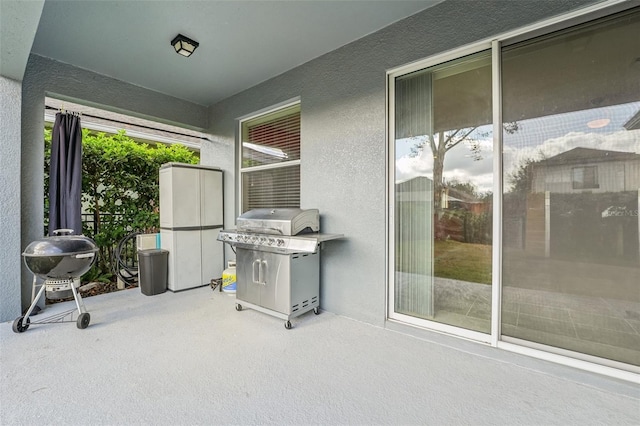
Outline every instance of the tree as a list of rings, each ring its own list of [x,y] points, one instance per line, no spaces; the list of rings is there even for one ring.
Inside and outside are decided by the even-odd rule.
[[[412,148],[412,153],[415,157],[422,151],[428,142],[433,158],[434,205],[435,211],[441,214],[441,205],[442,191],[444,187],[443,175],[444,169],[444,162],[446,153],[463,142],[467,143],[475,161],[482,160],[479,139],[470,136],[478,127],[471,127],[449,131],[441,131],[436,134],[428,135],[427,140],[420,143]],[[477,136],[487,137],[489,132],[483,132]]]
[[[491,131],[480,131],[478,125],[464,128],[445,131],[443,130],[427,135],[426,139],[417,142],[411,149],[410,155],[414,157],[419,156],[428,144],[433,157],[433,187],[435,226],[435,238],[446,238],[446,233],[439,221],[443,213],[442,200],[443,190],[445,189],[444,174],[444,166],[446,154],[455,147],[461,144],[467,144],[474,161],[479,161],[483,159],[480,141],[490,136]],[[517,121],[502,124],[504,131],[510,134],[518,131],[519,125]]]
[[[531,158],[526,158],[513,170],[509,173],[508,173],[506,177],[509,184],[509,188],[508,192],[523,194],[526,194],[530,192],[532,187],[532,176],[531,171],[532,165],[537,162]]]
[[[483,159],[480,140],[489,137],[491,131],[480,131],[477,126],[445,131],[440,131],[434,134],[427,135],[426,140],[419,141],[412,147],[410,155],[414,157],[420,155],[428,142],[433,158],[434,205],[435,212],[441,212],[441,205],[442,191],[444,187],[444,177],[443,177],[445,157],[448,152],[455,147],[463,143],[467,144],[475,162]],[[503,128],[507,133],[512,134],[520,128],[517,122],[503,123]]]

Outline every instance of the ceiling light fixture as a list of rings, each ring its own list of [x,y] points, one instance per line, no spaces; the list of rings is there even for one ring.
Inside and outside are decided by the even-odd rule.
[[[171,44],[174,48],[177,53],[183,56],[188,57],[192,54],[199,45],[199,43],[179,33],[171,42]]]

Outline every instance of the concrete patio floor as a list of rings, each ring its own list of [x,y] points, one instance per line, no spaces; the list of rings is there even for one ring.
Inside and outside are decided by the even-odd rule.
[[[205,287],[178,293],[145,296],[134,289],[84,299],[92,321],[87,329],[79,331],[74,323],[33,325],[21,335],[12,332],[10,322],[0,324],[0,425],[42,424],[61,425],[109,424],[113,425],[306,424],[553,425],[640,425],[640,386],[440,334],[402,332],[403,327],[379,328],[324,311],[318,316],[309,313],[293,320],[294,328],[286,331],[282,320],[251,310],[235,311],[234,297]],[[74,306],[72,301],[46,308],[34,321]]]

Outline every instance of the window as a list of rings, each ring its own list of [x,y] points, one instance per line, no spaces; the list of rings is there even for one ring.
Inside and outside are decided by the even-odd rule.
[[[241,132],[240,198],[241,202],[240,208],[242,213],[257,208],[273,208],[300,207],[300,104],[296,103],[240,122]]]
[[[597,166],[589,166],[587,167],[576,167],[572,168],[572,179],[573,189],[592,189],[599,188],[598,181]]]

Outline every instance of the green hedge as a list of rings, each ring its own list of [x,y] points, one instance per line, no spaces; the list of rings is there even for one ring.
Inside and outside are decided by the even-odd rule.
[[[156,232],[159,225],[159,192],[158,177],[160,165],[169,162],[177,162],[195,164],[199,162],[198,156],[183,146],[175,144],[170,146],[139,143],[128,137],[123,129],[118,134],[92,133],[85,129],[83,133],[83,161],[82,198],[84,209],[83,213],[93,214],[93,228],[90,222],[83,223],[83,233],[95,240],[100,249],[99,258],[96,270],[92,271],[89,279],[97,277],[109,278],[113,271],[113,251],[120,240],[131,232]],[[51,145],[51,131],[45,128],[45,232],[48,224],[48,192]]]

